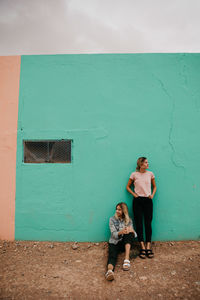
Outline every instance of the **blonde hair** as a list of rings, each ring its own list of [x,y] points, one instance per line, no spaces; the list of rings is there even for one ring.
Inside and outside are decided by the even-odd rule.
[[[128,208],[126,204],[127,203],[121,202],[116,205],[116,210],[119,205],[122,210],[122,217],[125,221],[125,225],[128,225],[130,221],[129,213],[128,212]],[[117,213],[115,213],[115,218],[118,219]]]
[[[140,171],[140,169],[143,163],[147,158],[145,157],[140,157],[139,159],[138,157],[137,164],[136,171]]]

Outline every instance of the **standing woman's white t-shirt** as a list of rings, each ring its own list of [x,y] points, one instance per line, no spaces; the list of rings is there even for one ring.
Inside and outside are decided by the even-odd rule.
[[[153,172],[149,171],[145,171],[144,173],[135,171],[136,172],[131,173],[130,178],[131,179],[133,180],[134,186],[134,190],[137,195],[143,197],[149,197],[150,194],[151,196],[151,180],[155,178]]]

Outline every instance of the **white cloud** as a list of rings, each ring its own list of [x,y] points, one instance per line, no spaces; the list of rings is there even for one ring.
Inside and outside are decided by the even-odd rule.
[[[199,0],[120,0],[33,0],[0,0],[0,55],[43,54],[70,53],[113,53],[164,52],[199,52],[200,48],[200,19],[198,15],[200,4]]]

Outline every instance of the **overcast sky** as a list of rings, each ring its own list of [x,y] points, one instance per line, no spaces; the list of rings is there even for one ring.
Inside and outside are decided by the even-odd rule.
[[[161,52],[200,52],[200,0],[0,0],[0,55],[44,54],[71,53],[128,53]]]

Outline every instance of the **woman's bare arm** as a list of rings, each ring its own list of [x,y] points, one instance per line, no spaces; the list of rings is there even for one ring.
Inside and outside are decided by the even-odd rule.
[[[155,181],[155,179],[154,177],[151,181],[153,187],[153,191],[151,195],[149,196],[152,200],[153,199],[157,189]]]
[[[134,192],[132,191],[131,186],[133,182],[132,178],[131,180],[130,178],[126,187],[127,191],[131,194],[136,198],[139,196]]]

